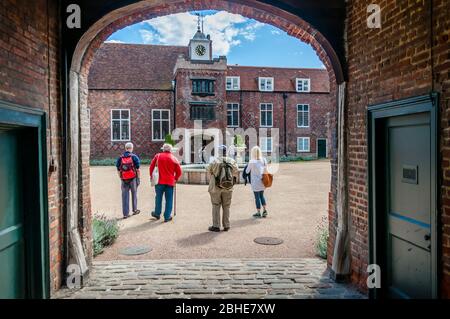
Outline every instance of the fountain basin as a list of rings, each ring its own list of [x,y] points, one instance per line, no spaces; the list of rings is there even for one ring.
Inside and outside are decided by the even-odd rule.
[[[178,183],[182,184],[197,185],[208,185],[210,178],[210,173],[207,172],[206,167],[209,165],[205,164],[189,164],[182,166],[182,175],[178,182]],[[239,177],[237,181],[237,184],[245,183],[242,177],[242,172],[245,166],[246,165],[239,165]]]

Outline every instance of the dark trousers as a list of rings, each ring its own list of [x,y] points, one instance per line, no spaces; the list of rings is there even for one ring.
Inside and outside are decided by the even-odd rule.
[[[266,201],[264,195],[264,191],[260,191],[258,192],[254,192],[256,207],[258,210],[261,209],[261,205],[264,206],[266,206]]]
[[[165,220],[168,220],[171,216],[173,204],[173,199],[174,187],[172,186],[159,184],[155,186],[156,193],[155,204],[155,213],[156,217],[161,215],[162,207],[162,200],[164,194],[165,200],[165,209],[164,216]]]
[[[122,206],[123,216],[129,216],[129,201],[130,193],[131,191],[132,201],[132,208],[134,213],[137,209],[137,182],[136,178],[130,181],[122,181],[121,187],[122,193]]]

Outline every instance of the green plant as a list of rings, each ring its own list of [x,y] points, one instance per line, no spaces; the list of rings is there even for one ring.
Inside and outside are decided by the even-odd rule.
[[[95,216],[93,222],[93,243],[94,257],[102,253],[105,247],[112,245],[117,238],[119,233],[119,229],[118,224],[116,220],[108,219],[103,215],[99,216]]]
[[[327,257],[327,250],[329,235],[327,218],[323,217],[317,228],[317,234],[316,251],[318,256],[324,259],[328,258]]]
[[[172,146],[175,146],[176,143],[175,142],[172,138],[171,134],[167,134],[165,137],[165,144],[168,144]]]
[[[234,145],[238,147],[242,147],[246,145],[245,144],[243,137],[240,135],[235,135],[234,138]]]
[[[117,159],[110,158],[107,158],[103,159],[94,159],[90,160],[90,166],[115,166],[116,164]],[[151,162],[151,160],[147,159],[141,159],[141,165],[149,165]]]

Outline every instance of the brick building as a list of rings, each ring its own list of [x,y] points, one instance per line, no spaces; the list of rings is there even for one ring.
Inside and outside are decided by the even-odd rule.
[[[201,120],[204,129],[217,128],[224,132],[229,128],[255,129],[264,128],[278,128],[279,154],[318,157],[328,157],[329,122],[335,108],[331,103],[329,78],[326,69],[308,69],[236,66],[227,65],[227,57],[212,58],[212,39],[201,32],[199,27],[188,47],[120,44],[105,42],[96,54],[89,76],[89,100],[91,143],[91,158],[95,159],[116,157],[123,148],[124,142],[131,141],[135,144],[136,153],[149,158],[159,151],[166,135],[176,128],[193,129],[195,120]],[[190,141],[184,144],[188,155],[184,157],[186,163],[202,161],[194,147],[194,137],[191,130],[183,138]],[[270,154],[276,150],[276,136],[259,137],[259,145]],[[202,133],[203,145],[209,144],[215,138]]]

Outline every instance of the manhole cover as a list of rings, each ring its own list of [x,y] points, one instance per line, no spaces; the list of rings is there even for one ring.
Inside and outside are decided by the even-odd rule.
[[[134,247],[127,247],[121,250],[120,249],[120,254],[130,256],[138,255],[142,255],[148,253],[152,250],[152,248],[144,246],[138,246]]]
[[[255,239],[254,238],[254,242],[258,244],[265,245],[279,245],[283,243],[284,242],[282,239],[271,237],[259,237]]]

